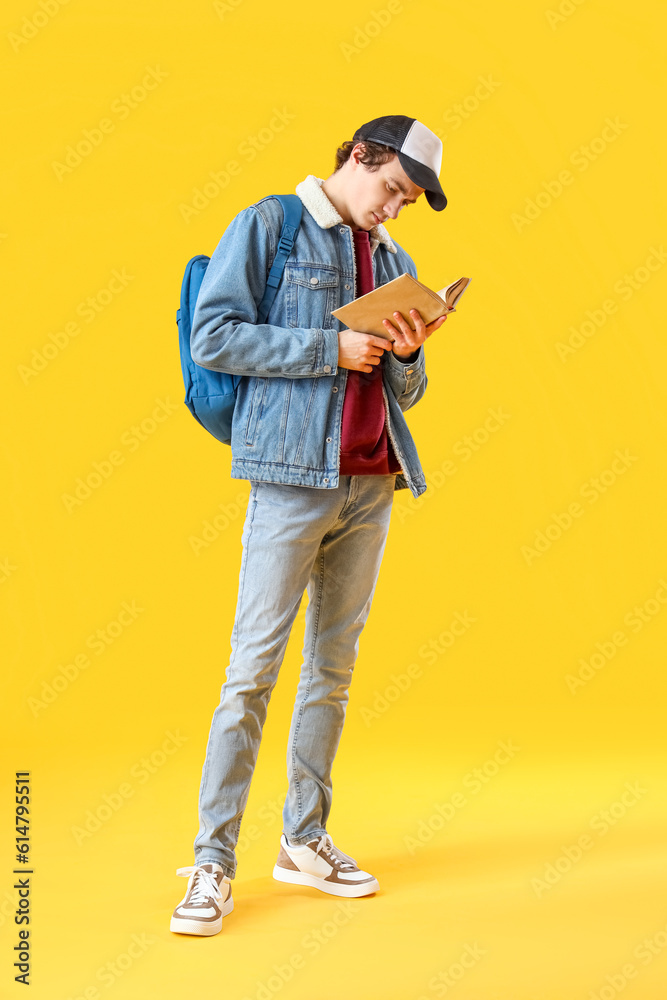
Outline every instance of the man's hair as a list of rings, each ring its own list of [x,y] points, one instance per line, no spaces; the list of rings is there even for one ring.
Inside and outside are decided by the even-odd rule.
[[[359,156],[359,160],[371,171],[375,171],[383,164],[387,162],[397,155],[393,148],[370,141],[360,141],[363,149]],[[336,151],[336,164],[334,172],[340,169],[348,160],[354,147],[358,144],[353,140],[344,141]]]

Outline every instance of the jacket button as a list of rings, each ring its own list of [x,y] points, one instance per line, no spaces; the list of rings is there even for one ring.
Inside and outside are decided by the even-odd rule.
[[[344,287],[349,290],[351,287],[351,286],[348,282]]]
[[[331,371],[331,366],[329,365],[324,365],[323,369],[324,373],[330,373]]]
[[[340,233],[344,233],[345,231],[345,229],[341,227],[339,230]]]
[[[326,483],[328,483],[329,482],[329,478],[325,477],[323,481]]]
[[[337,393],[339,388],[334,386],[332,390],[333,393]]]
[[[331,443],[332,441],[332,437],[327,437],[326,439],[327,443]]]
[[[318,284],[319,280],[317,277],[311,277],[310,282],[312,284]]]

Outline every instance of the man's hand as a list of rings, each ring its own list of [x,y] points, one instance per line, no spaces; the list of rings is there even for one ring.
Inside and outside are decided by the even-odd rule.
[[[338,366],[368,373],[372,372],[374,366],[379,364],[385,350],[391,349],[392,345],[390,341],[384,338],[354,330],[348,329],[338,333],[339,347]]]
[[[419,350],[422,343],[443,324],[447,317],[446,313],[427,325],[423,321],[419,312],[411,308],[410,315],[415,325],[414,331],[398,311],[393,314],[393,323],[387,319],[383,319],[383,324],[394,340],[393,349],[394,355],[400,358],[407,358]]]

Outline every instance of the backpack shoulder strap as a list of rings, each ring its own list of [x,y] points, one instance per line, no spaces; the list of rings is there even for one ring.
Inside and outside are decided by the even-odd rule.
[[[295,194],[276,196],[281,204],[283,211],[283,224],[274,261],[270,269],[264,294],[258,310],[258,323],[265,323],[282,277],[285,265],[294,245],[301,221],[302,213],[302,203],[300,198]]]

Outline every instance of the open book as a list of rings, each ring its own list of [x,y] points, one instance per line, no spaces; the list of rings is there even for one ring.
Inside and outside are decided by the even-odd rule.
[[[442,315],[454,311],[458,300],[472,279],[463,277],[435,293],[407,272],[331,312],[334,316],[351,329],[391,339],[382,321],[385,317],[393,323],[393,311],[399,311],[411,327],[416,328],[410,317],[410,309],[417,309],[425,323],[429,324]]]

